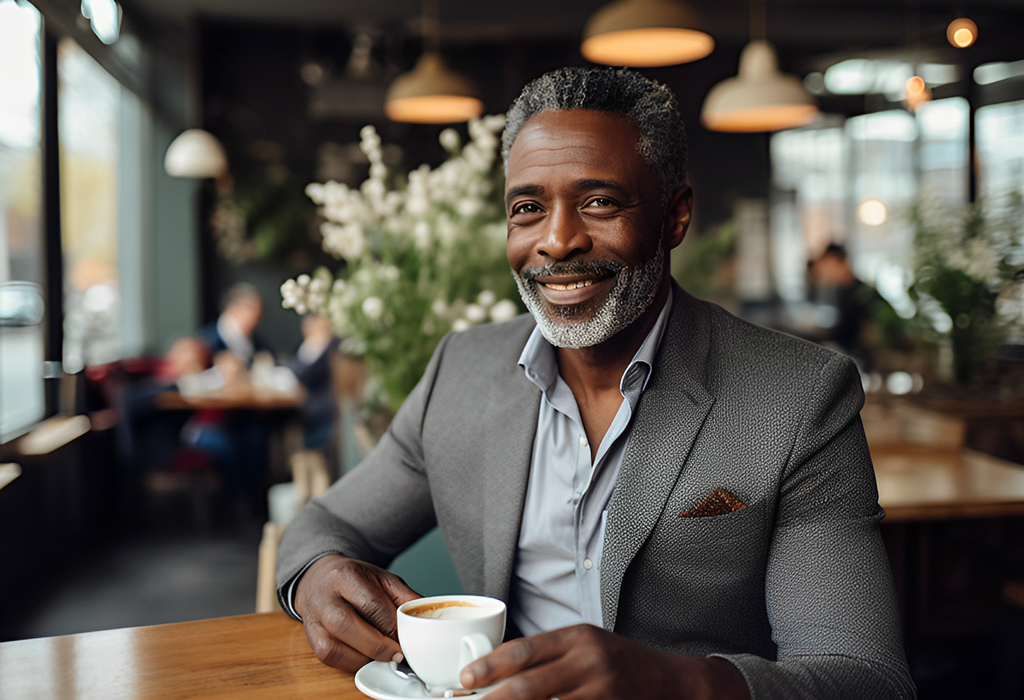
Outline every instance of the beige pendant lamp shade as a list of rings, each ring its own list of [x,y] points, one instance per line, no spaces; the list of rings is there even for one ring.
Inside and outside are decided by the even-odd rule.
[[[667,66],[694,61],[710,54],[715,46],[713,38],[701,29],[699,19],[692,8],[677,0],[618,0],[597,11],[585,25],[581,47],[581,54],[590,62],[618,66],[643,67]]]
[[[389,87],[386,98],[385,113],[391,120],[414,123],[445,123],[464,122],[483,114],[484,106],[470,81],[447,68],[436,51],[428,51],[419,60],[413,70],[396,78]]]
[[[703,105],[701,119],[707,129],[726,132],[763,132],[783,130],[808,124],[819,112],[814,100],[799,78],[780,73],[774,48],[767,41],[757,40],[749,42],[741,53],[738,76],[721,81],[708,94]]]
[[[167,174],[173,177],[192,178],[216,178],[226,173],[228,169],[226,153],[220,141],[210,133],[202,129],[188,129],[175,138],[169,146],[165,154],[164,167]]]

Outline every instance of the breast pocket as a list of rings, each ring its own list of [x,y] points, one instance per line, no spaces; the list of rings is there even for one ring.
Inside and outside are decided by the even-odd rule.
[[[711,544],[719,545],[746,540],[750,541],[761,540],[764,536],[765,523],[764,518],[764,499],[756,503],[723,515],[696,517],[679,517],[673,514],[673,521],[664,523],[662,529],[662,534],[673,541],[674,546],[695,547]]]

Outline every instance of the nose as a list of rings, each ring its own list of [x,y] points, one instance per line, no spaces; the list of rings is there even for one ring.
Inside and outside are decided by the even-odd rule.
[[[557,260],[563,260],[591,250],[593,243],[584,223],[578,215],[574,207],[568,206],[559,206],[545,220],[545,230],[538,243],[536,251],[539,255]]]

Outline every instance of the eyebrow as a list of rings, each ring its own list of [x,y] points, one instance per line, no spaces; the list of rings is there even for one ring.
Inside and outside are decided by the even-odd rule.
[[[574,181],[573,186],[576,190],[585,191],[599,189],[612,189],[624,198],[629,198],[630,194],[622,185],[615,181],[595,178],[586,178]],[[506,206],[510,205],[512,200],[520,196],[536,196],[544,194],[544,186],[532,184],[527,184],[511,188],[508,192],[505,199]]]

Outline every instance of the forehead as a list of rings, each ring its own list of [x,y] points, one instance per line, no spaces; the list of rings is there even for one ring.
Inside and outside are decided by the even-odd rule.
[[[590,110],[575,109],[560,111],[544,111],[534,116],[522,127],[509,152],[508,165],[508,183],[528,181],[535,177],[548,177],[561,172],[568,176],[586,170],[589,177],[598,175],[593,171],[600,171],[600,176],[618,179],[646,178],[651,176],[649,168],[639,153],[639,133],[634,125],[620,115]]]

